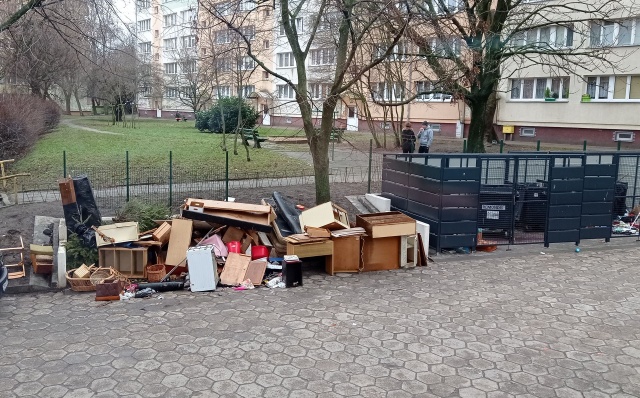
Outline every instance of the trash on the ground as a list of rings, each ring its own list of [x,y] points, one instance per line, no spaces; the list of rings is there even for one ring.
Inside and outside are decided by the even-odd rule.
[[[53,265],[54,259],[53,254],[53,246],[47,246],[32,244],[30,244],[30,257],[34,273],[39,274],[51,274],[53,269]]]
[[[118,223],[97,227],[95,231],[96,235],[96,243],[98,247],[117,244],[121,243],[137,241],[139,237],[138,222],[125,222],[123,223]]]
[[[223,285],[232,286],[237,286],[243,281],[251,260],[250,256],[237,253],[229,253],[222,272],[220,276],[220,280]]]
[[[188,198],[181,210],[181,215],[186,218],[242,228],[263,231],[267,232],[271,231],[271,222],[275,216],[271,207],[267,206],[248,204],[233,202],[227,202],[208,200],[198,200]],[[194,201],[202,204],[202,212],[188,210]]]
[[[325,203],[304,211],[300,215],[300,225],[303,230],[307,226],[330,229],[328,230],[345,229],[350,227],[347,211],[339,206],[330,202]]]
[[[188,249],[187,254],[187,259],[190,282],[190,288],[192,292],[214,291],[218,282],[217,267],[214,257],[214,245],[202,245],[194,247]]]
[[[302,263],[299,258],[295,255],[285,255],[284,258],[282,276],[284,284],[288,288],[300,286],[303,286]]]

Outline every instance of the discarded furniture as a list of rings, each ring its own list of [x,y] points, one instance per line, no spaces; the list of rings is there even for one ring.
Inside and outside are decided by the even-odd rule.
[[[48,274],[52,273],[53,267],[53,246],[46,246],[31,244],[30,247],[30,257],[32,265],[33,272],[37,274]]]
[[[112,268],[127,277],[132,278],[146,278],[146,266],[148,263],[148,249],[143,247],[139,248],[109,247],[102,247],[98,249],[99,255],[99,263],[101,268]]]
[[[27,274],[25,273],[24,260],[24,249],[25,249],[23,240],[21,236],[19,236],[20,245],[19,246],[4,248],[0,248],[0,256],[2,256],[5,263],[8,273],[8,279],[15,279],[23,277]]]

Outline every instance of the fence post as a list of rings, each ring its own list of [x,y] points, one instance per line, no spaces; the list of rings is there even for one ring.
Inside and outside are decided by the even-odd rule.
[[[170,209],[172,205],[172,193],[173,173],[173,172],[172,151],[170,151],[169,155],[169,201],[168,205]]]
[[[540,149],[541,141],[539,140],[537,140],[536,152],[537,150],[539,153]]]
[[[583,145],[583,152],[586,152],[587,150],[587,140],[584,140]]]
[[[621,147],[622,141],[618,141],[617,144],[617,151],[620,151],[621,149]]]
[[[229,153],[228,148],[225,152],[225,197],[224,201],[228,201],[229,195]]]
[[[369,159],[368,176],[368,180],[367,193],[371,193],[371,189],[372,169],[372,155],[373,139],[370,139]]]
[[[67,162],[66,155],[66,151],[67,150],[63,151],[63,178],[66,178],[67,176]]]
[[[129,202],[130,200],[130,178],[129,159],[129,151],[126,151],[126,201]]]
[[[467,141],[465,138],[463,141],[463,153],[466,153],[467,151]]]
[[[501,139],[500,142],[500,151],[501,155],[503,153],[504,145],[504,139]]]

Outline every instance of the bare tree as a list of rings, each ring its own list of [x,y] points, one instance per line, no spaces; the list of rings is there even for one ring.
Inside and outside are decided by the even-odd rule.
[[[335,3],[325,0],[276,0],[274,11],[278,21],[276,29],[281,28],[285,38],[275,44],[288,53],[282,60],[293,68],[292,73],[283,73],[274,67],[258,54],[254,45],[241,31],[246,15],[271,10],[271,3],[248,1],[254,6],[244,13],[227,13],[218,5],[206,1],[201,5],[207,14],[226,25],[230,29],[242,35],[247,48],[247,53],[261,68],[287,86],[295,95],[295,101],[300,113],[304,130],[309,144],[315,171],[316,202],[321,203],[330,200],[329,169],[329,143],[334,121],[334,112],[341,99],[363,74],[379,63],[390,53],[393,46],[402,37],[409,18],[398,23],[389,17],[389,3],[348,0]],[[330,45],[333,53],[334,65],[331,71],[331,78],[326,81],[329,86],[325,98],[319,100],[321,113],[320,127],[314,126],[314,104],[309,93],[309,84],[313,82],[313,73],[308,70],[308,60],[311,50],[321,50]],[[365,61],[358,59],[358,48],[363,42],[370,41],[382,30],[394,32],[395,39],[389,43],[389,47],[378,57]]]
[[[593,25],[610,19],[636,15],[638,11],[634,2],[629,0],[598,0],[583,2],[575,0],[535,2],[526,0],[430,0],[426,1],[406,0],[393,10],[397,22],[412,18],[417,22],[406,28],[406,35],[418,48],[423,61],[421,68],[445,90],[470,108],[471,114],[467,149],[472,152],[484,152],[483,137],[490,135],[492,131],[500,79],[510,76],[526,65],[541,65],[552,71],[563,71],[571,73],[583,68],[594,70],[599,68],[615,66],[624,55],[618,56],[610,52],[610,42],[589,43]],[[556,32],[554,41],[547,33],[551,29]]]

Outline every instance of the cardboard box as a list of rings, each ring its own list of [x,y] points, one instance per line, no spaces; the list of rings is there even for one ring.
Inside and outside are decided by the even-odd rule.
[[[152,234],[152,236],[153,240],[161,242],[164,244],[168,243],[170,236],[171,230],[171,226],[169,223],[165,222],[159,226]]]
[[[379,238],[373,238],[368,236],[363,239],[363,271],[395,270],[400,268],[400,254],[401,238],[398,236]]]
[[[345,229],[350,227],[349,223],[348,214],[346,210],[330,202],[325,203],[302,212],[299,217],[302,231],[307,226],[319,228],[325,228],[330,230],[341,229]]]
[[[365,229],[368,235],[372,238],[380,238],[398,236],[416,235],[416,221],[412,218],[400,212],[385,212],[383,213],[375,213],[359,215],[356,216],[356,225]]]
[[[188,210],[191,211],[202,213],[204,212],[204,204],[203,202],[195,201],[191,201],[189,205],[187,207]]]
[[[101,226],[97,228],[99,232],[103,234],[107,237],[113,239],[113,242],[108,241],[103,239],[100,234],[96,231],[96,242],[98,247],[109,245],[116,243],[121,243],[137,241],[139,235],[138,222],[125,222],[123,223],[119,223]]]
[[[295,244],[287,243],[287,255],[296,255],[300,258],[312,257],[319,256],[333,256],[333,243],[330,239],[325,241],[311,243],[299,244]]]

